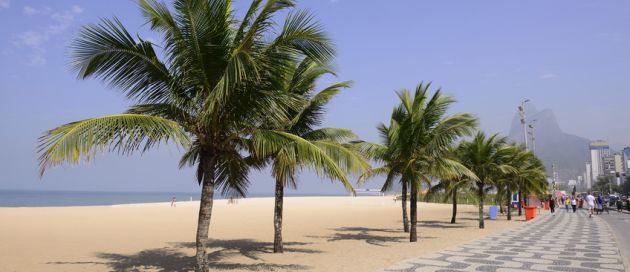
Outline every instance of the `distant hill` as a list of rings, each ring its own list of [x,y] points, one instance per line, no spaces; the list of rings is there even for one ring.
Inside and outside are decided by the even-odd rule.
[[[527,105],[526,108],[528,123],[535,119],[534,125],[536,153],[543,161],[548,173],[551,174],[552,168],[551,166],[554,161],[558,169],[559,178],[564,181],[572,179],[577,179],[577,176],[582,174],[585,169],[585,164],[589,159],[589,147],[590,140],[585,138],[566,133],[562,131],[552,110],[548,109],[537,111],[533,105]],[[508,138],[512,142],[523,143],[523,131],[519,116],[517,112],[513,118]],[[528,140],[530,150],[532,146],[531,136]]]

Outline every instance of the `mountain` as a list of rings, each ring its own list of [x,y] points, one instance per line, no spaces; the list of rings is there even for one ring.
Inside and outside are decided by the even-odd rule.
[[[534,124],[535,148],[536,155],[543,161],[550,176],[552,171],[552,163],[556,163],[559,179],[565,181],[575,179],[585,171],[585,164],[589,160],[589,146],[590,140],[585,138],[566,133],[562,131],[552,110],[547,108],[539,111],[532,105],[526,105],[527,121]],[[518,111],[513,118],[508,138],[511,142],[522,143],[524,138],[523,131]],[[531,135],[528,138],[528,146],[531,150],[533,146]]]

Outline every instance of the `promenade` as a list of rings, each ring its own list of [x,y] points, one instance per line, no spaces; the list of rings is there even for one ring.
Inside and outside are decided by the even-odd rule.
[[[613,234],[606,222],[598,216],[589,219],[586,211],[581,210],[576,213],[566,213],[562,208],[555,215],[545,214],[533,221],[517,229],[497,234],[454,248],[408,260],[387,269],[384,271],[420,271],[424,272],[437,271],[549,271],[603,272],[625,272],[621,255]]]

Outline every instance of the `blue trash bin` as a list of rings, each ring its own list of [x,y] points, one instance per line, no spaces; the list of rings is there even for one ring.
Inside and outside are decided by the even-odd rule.
[[[498,211],[497,206],[490,206],[489,209],[489,219],[493,220],[497,219],[497,215]]]

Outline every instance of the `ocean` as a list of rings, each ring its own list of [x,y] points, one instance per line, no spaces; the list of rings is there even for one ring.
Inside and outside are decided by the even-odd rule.
[[[178,202],[194,200],[192,201],[198,201],[200,192],[115,192],[93,191],[38,191],[16,190],[0,190],[0,207],[52,207],[75,206],[95,206],[124,204],[169,202],[174,195]],[[332,194],[328,195],[322,194],[315,195],[295,194],[285,193],[286,197],[297,196],[345,196],[348,194]],[[273,197],[272,193],[252,193],[247,197]],[[221,199],[220,194],[215,193],[216,199]]]

